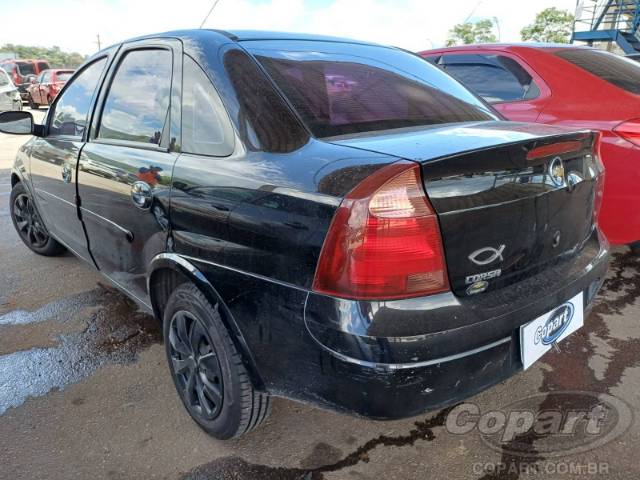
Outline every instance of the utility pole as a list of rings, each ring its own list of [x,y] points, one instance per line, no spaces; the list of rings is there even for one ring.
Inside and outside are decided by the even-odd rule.
[[[96,43],[98,47],[98,51],[102,50],[101,49],[101,44],[100,35],[98,34],[96,35],[97,41],[94,43]]]

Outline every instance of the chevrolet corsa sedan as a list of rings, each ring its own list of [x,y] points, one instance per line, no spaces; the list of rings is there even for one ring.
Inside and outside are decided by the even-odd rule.
[[[175,386],[189,414],[205,430],[220,440],[242,435],[258,425],[268,416],[271,396],[281,396],[345,412],[381,419],[407,417],[462,399],[527,367],[580,326],[606,272],[609,246],[597,228],[603,180],[596,133],[500,122],[484,103],[436,67],[405,51],[348,40],[289,34],[198,30],[168,33],[131,40],[98,53],[77,71],[52,105],[43,125],[33,125],[30,112],[0,114],[1,131],[36,135],[19,151],[12,174],[11,214],[17,231],[29,249],[46,256],[69,250],[95,268],[163,323],[167,358]]]
[[[509,120],[542,123],[577,128],[587,128],[602,132],[601,155],[607,170],[605,190],[600,225],[607,238],[614,244],[627,244],[640,253],[640,158],[640,63],[614,54],[587,47],[546,44],[523,44],[519,45],[472,45],[421,52],[422,56],[441,67],[490,103]]]

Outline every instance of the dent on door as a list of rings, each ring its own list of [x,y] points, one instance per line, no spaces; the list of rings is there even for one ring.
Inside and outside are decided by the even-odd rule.
[[[171,180],[171,171],[176,155],[163,152],[156,152],[90,142],[85,147],[80,158],[78,188],[81,201],[81,210],[91,244],[91,250],[100,269],[115,282],[143,301],[146,297],[146,267],[155,255],[165,250],[168,225],[169,192]]]

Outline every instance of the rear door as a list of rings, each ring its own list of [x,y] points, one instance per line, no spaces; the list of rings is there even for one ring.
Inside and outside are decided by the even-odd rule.
[[[92,128],[90,141],[83,150],[79,161],[78,188],[82,214],[91,246],[91,250],[99,269],[114,282],[147,305],[146,268],[153,256],[165,250],[168,224],[168,205],[172,168],[177,157],[176,146],[180,116],[179,88],[182,76],[182,52],[180,42],[169,40],[152,40],[125,44],[119,52],[100,97],[96,114],[97,121]]]
[[[108,52],[85,66],[72,81],[55,103],[51,107],[47,116],[47,133],[43,138],[34,138],[30,164],[32,181],[39,210],[49,231],[79,256],[89,261],[90,257],[84,232],[78,215],[75,183],[78,158],[86,138],[89,119],[99,87],[106,71],[111,55]]]
[[[547,101],[550,93],[545,83],[529,68],[516,57],[502,52],[488,52],[475,54],[462,53],[446,54],[439,59],[439,66],[483,98],[508,119],[514,121],[535,122]]]
[[[42,77],[38,86],[39,96],[38,103],[45,105],[49,104],[48,103],[49,90],[52,82],[53,75],[51,70],[48,70],[42,73]]]

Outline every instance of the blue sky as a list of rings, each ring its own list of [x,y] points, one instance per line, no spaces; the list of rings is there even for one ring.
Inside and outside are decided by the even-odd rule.
[[[498,18],[502,41],[519,41],[519,30],[533,20],[537,12],[549,6],[554,6],[574,11],[576,0],[457,0],[453,2],[434,0],[221,0],[204,27],[212,28],[280,30],[344,36],[417,50],[440,46],[445,42],[449,29],[471,16],[475,19]],[[57,45],[66,50],[75,50],[87,55],[97,50],[96,36],[100,34],[102,46],[142,34],[184,28],[198,28],[214,0],[0,0],[1,23],[0,44],[15,43],[48,46]]]

